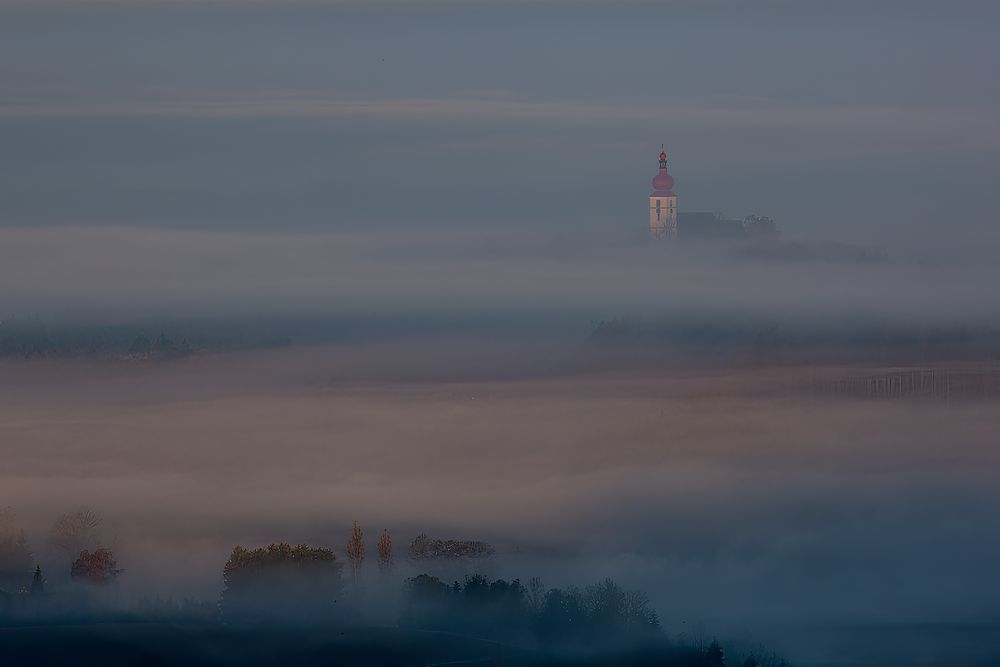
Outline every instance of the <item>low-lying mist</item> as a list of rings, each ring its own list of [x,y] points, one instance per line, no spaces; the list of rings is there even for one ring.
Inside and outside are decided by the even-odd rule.
[[[542,579],[553,587],[613,577],[628,589],[646,590],[668,633],[708,632],[765,641],[807,665],[833,659],[846,637],[868,636],[857,629],[994,623],[1000,614],[993,567],[1000,553],[1000,533],[989,527],[1000,504],[997,449],[995,265],[974,255],[930,262],[890,247],[887,262],[749,253],[731,244],[652,246],[625,235],[552,236],[439,228],[422,232],[222,232],[82,227],[0,228],[0,274],[6,312],[0,327],[0,506],[13,506],[36,559],[55,586],[68,579],[66,558],[49,541],[50,524],[63,512],[89,506],[103,517],[102,538],[124,569],[117,589],[126,600],[156,595],[217,601],[224,562],[234,547],[303,542],[342,550],[355,519],[373,535],[388,527],[402,548],[417,534],[487,540],[498,548],[486,575]],[[934,386],[926,393],[889,389],[893,372]],[[419,571],[403,563],[397,584]],[[856,378],[886,372],[887,381]]]
[[[4,361],[0,367],[0,438],[3,442],[2,502],[15,508],[40,563],[55,580],[64,566],[46,539],[50,524],[61,512],[88,505],[104,516],[104,539],[120,558],[122,594],[217,599],[222,565],[235,543],[256,546],[278,541],[327,545],[341,553],[355,518],[373,535],[389,527],[401,548],[418,534],[488,540],[498,548],[489,573],[505,576],[540,576],[551,586],[610,577],[648,592],[668,631],[695,627],[768,640],[807,659],[827,649],[801,638],[845,624],[962,623],[997,618],[1000,592],[991,573],[1000,551],[1000,535],[989,527],[1000,502],[996,443],[1000,417],[993,400],[921,400],[869,401],[772,391],[775,384],[796,385],[807,371],[793,367],[720,370],[561,372],[490,379],[490,368],[528,367],[553,353],[550,347],[523,348],[517,343],[437,340],[301,347],[226,354],[205,353],[166,363],[110,363],[91,360]],[[444,379],[425,370],[460,368],[472,358],[482,365],[475,379]]]
[[[3,316],[104,324],[148,318],[297,316],[392,317],[413,327],[429,318],[497,322],[555,321],[575,327],[611,317],[707,312],[801,323],[867,318],[917,324],[963,322],[996,324],[999,315],[990,296],[998,276],[995,262],[982,256],[982,247],[944,260],[929,250],[889,248],[889,261],[869,262],[747,256],[738,245],[722,243],[648,244],[632,233],[574,234],[432,227],[419,232],[403,228],[372,231],[223,232],[153,228],[69,226],[0,229],[0,282],[3,286]]]

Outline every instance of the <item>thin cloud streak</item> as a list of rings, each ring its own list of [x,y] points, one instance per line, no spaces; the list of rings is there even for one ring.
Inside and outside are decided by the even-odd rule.
[[[480,94],[433,98],[353,98],[308,91],[260,91],[250,94],[211,95],[194,92],[168,96],[147,95],[130,99],[108,100],[10,100],[0,103],[0,119],[172,118],[177,119],[329,119],[348,118],[393,121],[449,121],[469,123],[511,122],[549,124],[646,124],[667,123],[689,127],[802,132],[822,131],[876,133],[897,146],[926,149],[931,142],[943,149],[1000,149],[1000,116],[994,111],[951,108],[929,109],[854,106],[814,108],[767,103],[739,106],[720,104],[667,104],[644,102],[621,104],[597,104],[586,102],[512,99],[513,92],[493,90],[489,95]]]

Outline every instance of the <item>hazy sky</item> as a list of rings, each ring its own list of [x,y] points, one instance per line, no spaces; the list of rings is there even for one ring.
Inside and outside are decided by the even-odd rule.
[[[774,215],[788,235],[868,241],[996,244],[993,193],[1000,147],[1000,96],[994,69],[1000,53],[994,34],[1000,11],[993,2],[599,2],[229,2],[4,2],[0,17],[0,225],[99,223],[207,227],[424,227],[432,224],[570,229],[641,230],[658,144],[667,142],[682,210],[717,210],[735,216],[756,212]]]

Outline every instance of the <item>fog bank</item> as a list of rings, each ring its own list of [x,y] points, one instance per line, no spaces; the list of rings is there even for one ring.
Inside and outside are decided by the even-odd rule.
[[[420,232],[231,232],[74,226],[69,227],[0,228],[0,282],[3,286],[5,318],[34,316],[42,319],[107,323],[157,317],[311,315],[431,317],[443,315],[511,319],[564,317],[581,331],[597,320],[620,316],[651,317],[681,311],[793,321],[869,318],[925,324],[958,322],[995,325],[1000,315],[991,296],[999,265],[991,258],[929,256],[922,260],[899,252],[887,263],[743,259],[733,244],[647,245],[640,231],[580,236],[560,233],[432,227]]]
[[[393,346],[349,346],[195,357],[170,364],[137,365],[84,362],[5,362],[2,367],[3,503],[14,505],[45,560],[44,532],[57,513],[84,504],[100,510],[125,568],[122,589],[213,598],[220,588],[220,566],[233,544],[308,541],[341,549],[351,520],[358,519],[373,532],[389,526],[402,548],[417,533],[493,540],[500,550],[494,571],[515,576],[540,573],[552,586],[609,575],[649,591],[668,628],[699,622],[716,631],[780,638],[800,628],[857,624],[965,622],[996,617],[998,594],[991,573],[1000,551],[1000,535],[989,528],[998,505],[996,434],[1000,428],[995,402],[874,402],[761,394],[759,387],[800,372],[794,369],[661,373],[607,373],[506,380],[396,382],[381,371],[372,380],[338,379],[351,364],[377,366]],[[408,356],[440,368],[462,361],[450,348],[411,344]]]

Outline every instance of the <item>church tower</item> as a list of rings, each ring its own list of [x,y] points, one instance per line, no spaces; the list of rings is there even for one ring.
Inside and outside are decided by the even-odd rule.
[[[650,217],[649,227],[650,237],[654,239],[675,239],[677,235],[677,197],[672,190],[674,180],[667,170],[667,156],[661,145],[661,151],[659,155],[659,172],[652,180],[654,191],[649,197]]]

